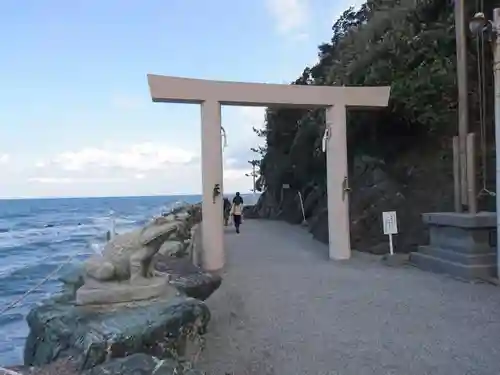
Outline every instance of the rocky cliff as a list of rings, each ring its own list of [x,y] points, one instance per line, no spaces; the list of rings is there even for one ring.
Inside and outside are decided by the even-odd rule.
[[[357,11],[348,9],[334,25],[332,40],[319,46],[319,61],[314,67],[307,67],[293,85],[391,85],[391,98],[388,108],[375,112],[349,111],[347,131],[350,186],[352,190],[350,198],[351,233],[353,248],[373,252],[387,252],[387,239],[382,235],[381,212],[397,210],[401,233],[395,239],[396,251],[407,252],[426,241],[426,231],[419,216],[424,212],[453,210],[452,139],[457,131],[456,48],[453,6],[446,0],[424,0],[419,2],[389,1],[369,1]],[[298,109],[267,109],[265,128],[256,131],[265,144],[255,151],[258,155],[255,161],[260,167],[259,186],[263,193],[259,202],[247,215],[286,220],[292,223],[303,222],[298,192],[304,197],[305,214],[310,230],[317,239],[327,242],[326,165],[321,143],[325,125],[323,112]],[[470,127],[478,135],[478,192],[484,186],[494,191],[494,143],[492,116],[492,102],[491,47],[484,44],[485,122],[479,123],[478,55],[475,41],[470,37],[469,63],[470,67],[469,81],[471,110]],[[494,209],[494,196],[480,196],[480,209]],[[478,9],[468,3],[467,16],[471,17]],[[494,1],[484,1],[486,13],[494,6]],[[483,152],[487,163],[481,163]]]

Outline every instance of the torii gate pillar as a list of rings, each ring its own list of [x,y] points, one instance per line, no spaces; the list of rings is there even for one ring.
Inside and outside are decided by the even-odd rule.
[[[225,260],[223,230],[223,206],[222,202],[223,180],[223,172],[221,130],[221,105],[323,108],[326,110],[326,129],[329,135],[326,142],[329,244],[329,257],[335,260],[349,259],[351,254],[350,241],[346,125],[346,107],[385,107],[389,103],[390,87],[345,87],[267,84],[214,81],[155,75],[148,74],[148,81],[153,102],[162,102],[196,104],[201,105],[202,151],[202,176],[203,192],[202,213],[203,217],[202,228],[203,267],[209,271],[217,271],[224,267]]]
[[[223,204],[222,200],[223,184],[223,160],[221,130],[221,106],[217,101],[207,100],[201,104],[201,148],[202,182],[202,245],[203,253],[202,258],[203,268],[210,271],[218,270],[222,268],[225,262],[224,241],[223,235],[224,231],[223,222]],[[218,183],[220,195],[214,196],[214,189]]]

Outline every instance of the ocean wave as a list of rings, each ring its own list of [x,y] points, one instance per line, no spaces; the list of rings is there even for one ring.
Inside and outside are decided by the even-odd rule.
[[[42,225],[32,226],[28,228],[18,229],[13,229],[4,232],[0,232],[0,258],[2,252],[12,250],[17,247],[30,246],[44,246],[49,243],[55,243],[67,241],[73,238],[82,237],[87,238],[103,235],[111,228],[111,220],[106,217],[94,217],[89,223],[63,224],[50,226]],[[117,229],[128,228],[136,225],[137,218],[132,219],[126,218],[124,219],[120,218],[115,221]]]
[[[111,229],[113,220],[118,234],[143,224],[152,217],[168,211],[180,203],[178,197],[130,197],[124,198],[55,199],[45,200],[0,201],[0,306],[6,306],[22,297],[21,302],[0,317],[0,366],[20,364],[25,337],[29,331],[24,318],[31,308],[59,290],[60,286],[57,275],[43,284],[40,288],[25,297],[25,292],[34,287],[71,256],[76,256],[69,265],[62,268],[61,273],[82,262],[91,255],[100,253],[105,243],[106,231]],[[185,200],[194,204],[201,199],[198,195]]]

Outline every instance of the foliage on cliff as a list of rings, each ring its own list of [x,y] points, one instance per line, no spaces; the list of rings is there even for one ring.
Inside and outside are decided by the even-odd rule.
[[[319,46],[319,62],[314,66],[305,68],[301,76],[291,84],[302,85],[368,86],[379,85],[391,85],[391,98],[388,108],[375,111],[349,111],[347,128],[348,150],[350,173],[354,165],[353,160],[361,155],[368,156],[389,166],[415,150],[440,150],[449,146],[450,136],[455,135],[457,130],[456,46],[453,3],[448,0],[370,0],[358,10],[347,9],[332,27],[333,35],[330,41]],[[305,197],[313,190],[326,191],[325,155],[320,148],[325,127],[323,110],[284,109],[273,110],[267,109],[264,129],[256,132],[265,140],[265,145],[257,150],[261,176],[257,186],[278,201],[283,199],[282,185],[287,183],[296,191],[301,191]],[[472,129],[476,126],[473,120],[477,118],[477,82],[475,42],[471,38],[469,55]],[[469,17],[477,11],[471,1],[467,12]],[[485,61],[491,61],[490,50],[487,45]],[[492,4],[485,0],[485,8],[491,8]],[[487,78],[492,70],[487,69]],[[492,89],[488,84],[487,91]]]

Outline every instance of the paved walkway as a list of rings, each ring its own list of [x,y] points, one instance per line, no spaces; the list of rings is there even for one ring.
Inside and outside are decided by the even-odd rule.
[[[211,375],[275,374],[279,375],[330,374],[353,375],[452,375],[500,375],[500,288],[484,284],[470,284],[411,268],[393,268],[382,265],[376,258],[365,254],[357,254],[349,261],[337,262],[327,261],[327,246],[313,240],[304,229],[281,222],[249,220],[243,223],[241,235],[226,233],[228,267],[221,287],[207,302],[213,315],[206,338],[207,346],[197,366]]]

